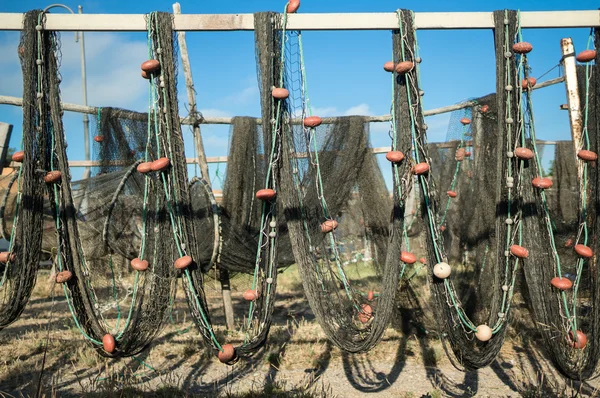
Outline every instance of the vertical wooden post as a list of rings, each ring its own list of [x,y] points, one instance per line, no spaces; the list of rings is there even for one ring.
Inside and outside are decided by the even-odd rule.
[[[563,38],[561,41],[561,47],[565,80],[566,91],[571,133],[574,147],[574,154],[577,165],[579,187],[581,192],[586,189],[583,185],[584,162],[577,158],[576,154],[583,148],[583,142],[582,138],[583,130],[583,122],[581,114],[580,102],[577,75],[577,71],[574,46],[571,38]]]
[[[179,30],[178,35],[179,51],[181,56],[183,69],[186,82],[186,87],[191,115],[196,115],[197,110],[196,108],[195,93],[187,47],[185,36],[185,32]],[[219,277],[221,285],[223,304],[227,329],[233,330],[235,328],[230,286],[230,279],[228,270],[219,267]],[[203,178],[210,187],[210,179],[207,161],[202,140],[199,120],[195,120],[193,126],[194,143],[197,155],[197,160]],[[173,3],[174,14],[181,14],[181,8],[179,3]]]
[[[2,173],[4,165],[6,164],[6,158],[8,153],[8,149],[13,126],[4,122],[0,122],[0,174]]]

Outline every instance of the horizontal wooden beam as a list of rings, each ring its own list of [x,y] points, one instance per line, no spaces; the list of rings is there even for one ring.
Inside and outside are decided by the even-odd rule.
[[[292,14],[288,16],[287,30],[390,30],[398,28],[398,20],[395,12],[385,13],[306,13]],[[147,25],[144,14],[47,14],[46,25],[47,30],[68,31],[147,31]],[[174,14],[174,29],[180,31],[250,31],[254,29],[254,21],[253,14]],[[520,13],[520,23],[522,28],[583,28],[600,26],[600,10],[584,10],[582,11],[533,11]],[[415,17],[415,25],[417,29],[490,29],[494,27],[492,12],[416,12]],[[0,30],[21,30],[23,13],[0,13]]]
[[[431,116],[450,112],[470,107],[475,105],[476,101],[468,101],[443,107],[424,111],[424,116]],[[78,105],[79,104],[61,103],[62,107],[66,111],[91,114],[96,115],[98,111],[97,107]],[[233,117],[203,117],[199,122],[202,124],[232,124]],[[2,104],[18,106],[22,106],[22,98],[9,96],[4,96],[0,95],[0,105]],[[533,90],[539,89],[563,82],[565,77],[561,77],[552,79],[536,84]],[[370,116],[365,117],[367,122],[389,122],[391,119],[391,115],[387,114],[388,115]],[[193,125],[194,121],[190,117],[181,118],[181,124],[186,125]],[[323,117],[323,123],[334,123],[340,116],[333,117]],[[292,124],[300,124],[301,119],[292,119]],[[258,118],[257,123],[262,125],[262,120]],[[146,115],[143,119],[146,120]]]
[[[104,165],[99,161],[72,160],[67,162],[70,167],[98,167]],[[439,148],[453,148],[457,146],[458,141],[449,141],[445,142],[429,143]],[[228,156],[218,156],[214,157],[207,157],[207,163],[224,163],[228,162]],[[391,147],[387,146],[388,147],[380,147],[372,148],[372,152],[375,154],[382,154],[391,151]],[[108,163],[109,166],[127,166],[132,164],[121,161],[113,161]],[[561,141],[552,141],[536,140],[537,145],[554,145]],[[186,158],[186,164],[197,164],[197,158]],[[11,162],[7,167],[15,168],[20,167],[21,163]],[[297,158],[303,158],[307,157],[307,153],[298,153]],[[464,141],[465,146],[468,146],[472,145],[472,141]]]

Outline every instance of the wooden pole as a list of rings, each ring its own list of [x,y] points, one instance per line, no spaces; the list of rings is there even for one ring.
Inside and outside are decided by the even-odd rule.
[[[3,166],[6,162],[6,158],[8,153],[9,145],[11,135],[13,126],[11,124],[0,122],[0,175],[2,172]]]
[[[196,151],[197,161],[201,171],[201,175],[210,188],[211,186],[209,171],[201,134],[200,125],[200,118],[197,117],[197,111],[194,86],[191,68],[185,36],[185,32],[179,30],[178,35],[179,51],[181,56],[183,69],[186,83],[186,88],[189,104],[189,112],[192,116],[192,120],[194,143]],[[223,305],[225,316],[227,329],[232,330],[235,328],[233,307],[232,302],[230,284],[230,279],[228,270],[222,267],[218,267],[222,293]],[[220,243],[220,230],[218,213],[215,212],[215,235],[214,248],[218,248]],[[181,7],[179,3],[173,3],[173,10],[175,15],[181,14]]]
[[[574,156],[576,161],[578,174],[577,177],[579,184],[580,193],[583,193],[586,188],[583,184],[584,162],[577,158],[577,154],[583,147],[582,135],[583,133],[583,122],[581,116],[580,102],[578,86],[575,53],[573,43],[571,38],[563,38],[560,43],[562,52],[566,91],[571,133],[574,147]],[[583,200],[584,195],[580,195],[580,200]]]
[[[197,117],[187,117],[181,119],[181,124],[187,125],[202,124],[232,124],[232,117],[201,117],[199,121]],[[431,116],[446,113],[465,108],[471,107],[475,105],[475,101],[468,101],[443,107],[424,111],[424,116]],[[94,107],[68,103],[61,103],[62,109],[66,111],[93,114],[97,114],[98,108]],[[17,97],[5,96],[0,95],[0,104],[5,104],[9,105],[22,106],[22,99]],[[564,77],[552,79],[537,84],[531,89],[536,90],[560,83],[564,81]],[[387,115],[365,116],[365,122],[389,122],[392,116],[388,114]],[[338,115],[331,117],[323,117],[322,120],[324,124],[332,123],[339,119]],[[301,124],[303,119],[295,118],[291,120],[291,124]],[[257,118],[257,123],[262,124],[261,118]],[[144,115],[140,120],[146,120],[147,116]]]

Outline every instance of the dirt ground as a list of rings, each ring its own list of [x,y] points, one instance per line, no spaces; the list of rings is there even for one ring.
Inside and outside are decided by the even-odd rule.
[[[138,357],[114,360],[103,359],[85,342],[74,324],[60,290],[49,284],[48,271],[41,271],[34,294],[20,319],[0,333],[0,397],[36,396],[40,378],[42,396],[123,396],[276,397],[357,397],[367,394],[374,397],[493,397],[595,396],[599,383],[595,380],[588,383],[571,382],[556,372],[536,340],[534,327],[518,320],[513,323],[501,353],[491,366],[477,371],[461,372],[449,362],[432,326],[413,320],[401,309],[380,343],[368,354],[350,355],[330,344],[316,322],[302,291],[296,270],[285,272],[289,279],[278,296],[273,325],[266,348],[249,361],[241,361],[231,367],[221,364],[203,345],[199,334],[189,320],[183,293],[178,293],[172,322],[167,324],[151,348]],[[224,325],[217,289],[209,289],[215,324]],[[218,334],[234,344],[240,342],[241,334],[219,328]],[[236,314],[242,314],[246,305],[239,292],[234,292]],[[532,319],[527,309],[517,301],[519,319]]]

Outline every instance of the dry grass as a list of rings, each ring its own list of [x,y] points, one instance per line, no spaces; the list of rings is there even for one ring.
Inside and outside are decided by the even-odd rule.
[[[173,315],[174,323],[169,323],[149,350],[137,357],[114,360],[102,358],[86,344],[73,323],[60,290],[52,290],[48,280],[48,271],[41,271],[32,299],[20,320],[0,333],[0,397],[4,392],[16,396],[36,396],[43,355],[48,352],[42,382],[44,396],[135,397],[139,396],[162,397],[315,397],[360,395],[365,392],[380,392],[385,396],[387,388],[398,389],[393,396],[414,397],[418,396],[441,397],[458,388],[466,397],[474,393],[487,394],[481,387],[454,383],[447,376],[452,368],[439,341],[434,336],[435,320],[426,316],[403,324],[399,318],[386,332],[381,343],[367,354],[348,355],[331,345],[315,320],[303,294],[301,280],[296,267],[291,267],[280,275],[278,287],[279,298],[268,343],[262,352],[251,360],[242,362],[232,368],[221,365],[214,357],[214,353],[205,348],[198,333],[189,320],[185,298],[181,290],[176,298]],[[507,383],[531,398],[552,390],[565,397],[577,390],[595,393],[590,385],[569,385],[549,367],[539,350],[525,346],[529,340],[522,337],[531,331],[533,325],[521,322],[513,326],[499,358],[496,373],[503,373],[498,388]],[[214,324],[224,325],[219,290],[209,288],[208,293]],[[241,314],[245,306],[240,296],[250,280],[240,277],[232,282],[235,305]],[[350,280],[369,281],[373,273],[360,268],[360,264],[350,264],[346,267]],[[428,291],[423,271],[412,278],[412,286],[419,286],[420,302],[425,307]],[[218,338],[237,344],[243,340],[243,334],[217,327]],[[415,377],[413,386],[402,383],[403,377]],[[522,302],[517,298],[516,310],[524,311]],[[361,289],[377,288],[371,285],[362,284]],[[51,318],[48,341],[46,337],[48,323]],[[415,369],[425,369],[421,377]],[[56,294],[54,302],[48,298]]]

